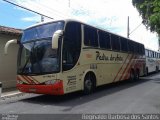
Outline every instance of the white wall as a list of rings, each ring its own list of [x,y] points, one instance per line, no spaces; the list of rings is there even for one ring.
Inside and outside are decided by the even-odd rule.
[[[11,44],[9,47],[8,51],[8,55],[4,55],[4,46],[7,41],[11,39],[17,38],[16,36],[4,35],[0,34],[0,82],[2,82],[2,87],[5,88],[11,88],[16,86],[16,74],[17,62],[18,46],[17,44]]]

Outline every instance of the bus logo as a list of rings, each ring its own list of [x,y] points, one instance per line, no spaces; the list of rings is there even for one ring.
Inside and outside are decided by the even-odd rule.
[[[90,53],[86,54],[87,59],[88,58],[92,58],[92,54],[88,54]]]

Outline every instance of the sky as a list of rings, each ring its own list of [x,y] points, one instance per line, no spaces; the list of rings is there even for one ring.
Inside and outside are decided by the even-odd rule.
[[[72,18],[89,24],[97,27],[105,29],[109,31],[125,37],[127,36],[127,19],[129,15],[130,21],[130,39],[144,44],[146,48],[149,48],[154,50],[158,50],[158,38],[156,33],[151,33],[148,29],[147,31],[145,27],[142,23],[141,25],[142,20],[136,8],[134,8],[132,4],[132,0],[8,0],[10,1],[36,11],[56,19]],[[36,14],[15,6],[7,3],[2,0],[0,0],[0,25],[4,26],[13,27],[17,28],[24,29],[30,26],[39,22],[40,22],[41,18],[40,16]],[[43,20],[47,21],[51,19],[46,18]],[[135,31],[133,29],[137,28]],[[136,27],[139,26],[138,28]]]

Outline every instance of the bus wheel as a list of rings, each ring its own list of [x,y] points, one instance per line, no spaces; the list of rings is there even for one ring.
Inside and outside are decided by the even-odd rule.
[[[85,77],[84,84],[84,94],[87,94],[85,95],[90,94],[94,91],[95,88],[94,81],[93,77],[94,78],[91,74],[89,74]]]
[[[135,75],[134,70],[131,70],[130,73],[130,81],[134,81],[135,77]]]

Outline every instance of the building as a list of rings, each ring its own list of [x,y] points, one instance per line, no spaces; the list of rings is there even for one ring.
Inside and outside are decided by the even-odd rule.
[[[16,44],[11,44],[9,47],[8,51],[8,55],[4,55],[4,47],[7,41],[13,39],[20,39],[22,32],[22,30],[8,27],[2,26],[0,26],[0,82],[2,82],[2,88],[11,88],[16,86],[16,75],[17,61],[18,45]]]

